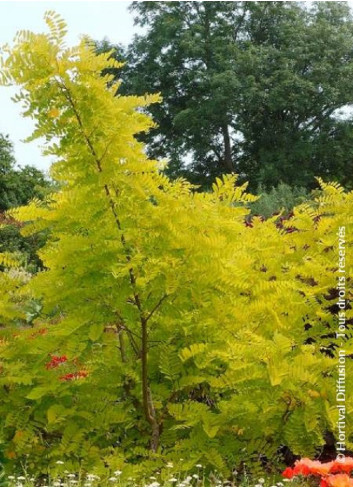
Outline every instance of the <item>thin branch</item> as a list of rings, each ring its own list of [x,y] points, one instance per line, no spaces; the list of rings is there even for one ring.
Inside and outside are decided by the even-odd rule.
[[[167,294],[164,294],[160,300],[158,302],[153,308],[147,316],[146,319],[146,323],[158,309],[162,304],[163,302],[168,296]]]

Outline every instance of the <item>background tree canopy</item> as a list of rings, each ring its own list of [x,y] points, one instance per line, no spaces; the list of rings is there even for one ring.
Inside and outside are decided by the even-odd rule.
[[[13,151],[13,146],[8,136],[0,134],[0,212],[3,212],[12,207],[24,205],[28,203],[33,197],[43,197],[45,190],[49,183],[44,174],[36,167],[27,165],[23,168],[17,167]]]
[[[159,126],[143,137],[151,156],[170,158],[169,172],[172,176],[183,175],[193,182],[207,186],[215,177],[225,172],[236,172],[249,181],[252,189],[261,184],[263,188],[269,188],[281,182],[311,188],[315,186],[314,176],[338,180],[348,187],[352,184],[353,118],[347,107],[352,102],[351,83],[353,71],[353,22],[347,2],[316,2],[309,8],[301,2],[134,2],[131,7],[136,23],[144,28],[125,52],[117,55],[125,58],[123,93],[138,94],[161,92],[164,101],[148,109]],[[100,43],[99,50],[108,49],[107,43]],[[120,79],[121,70],[115,74]]]
[[[36,254],[39,247],[43,245],[45,237],[43,233],[25,237],[20,234],[20,230],[21,224],[6,216],[4,212],[13,207],[21,206],[26,204],[35,197],[42,198],[52,186],[52,182],[47,179],[42,171],[32,166],[26,165],[24,168],[16,167],[16,161],[13,152],[13,146],[8,136],[0,134],[0,253],[7,251],[20,253],[22,259],[31,271],[42,265]]]

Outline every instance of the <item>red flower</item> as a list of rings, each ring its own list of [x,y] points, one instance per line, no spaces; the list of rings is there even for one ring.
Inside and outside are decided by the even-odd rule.
[[[319,461],[313,461],[308,458],[304,458],[295,462],[294,468],[287,467],[283,473],[282,472],[283,477],[291,479],[292,478],[299,475],[304,476],[312,475],[317,476],[326,476],[331,473],[335,462],[322,463]]]
[[[63,356],[56,356],[52,355],[51,357],[51,361],[46,364],[46,368],[47,370],[56,368],[67,361],[67,357],[65,355]]]
[[[59,380],[64,381],[69,381],[74,379],[74,375],[73,373],[69,373],[64,375],[63,375],[59,377]]]
[[[88,373],[88,372],[84,370],[82,370],[72,373],[68,373],[59,377],[59,380],[64,381],[69,381],[87,377]]]
[[[326,481],[325,479],[321,479],[320,484],[319,488],[320,487],[329,487],[329,485]]]
[[[282,472],[282,475],[284,478],[291,479],[294,477],[294,472],[292,468],[288,467]]]
[[[300,475],[303,476],[307,476],[311,474],[312,473],[310,468],[306,465],[302,464],[301,465],[295,466],[293,472],[294,476]]]
[[[353,458],[351,457],[345,457],[342,461],[338,459],[337,459],[333,462],[332,463],[332,467],[330,472],[334,474],[337,473],[341,473],[343,472],[349,474],[352,472],[353,468]]]

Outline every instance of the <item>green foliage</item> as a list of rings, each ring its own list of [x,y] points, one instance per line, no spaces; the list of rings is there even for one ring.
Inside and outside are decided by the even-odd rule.
[[[42,198],[45,194],[45,190],[48,186],[48,182],[43,173],[34,167],[26,166],[23,168],[15,168],[15,159],[13,153],[13,146],[8,137],[0,134],[0,213],[12,207],[24,205],[30,200],[35,197]]]
[[[252,191],[260,184],[269,189],[281,182],[313,189],[316,175],[339,181],[352,188],[352,114],[339,117],[338,112],[351,102],[350,85],[353,71],[352,44],[352,17],[346,2],[313,2],[310,7],[302,2],[200,2],[184,1],[180,2],[134,2],[132,8],[136,21],[143,29],[123,56],[127,64],[115,74],[117,78],[123,77],[122,91],[127,94],[162,93],[164,103],[148,108],[158,126],[143,138],[152,157],[166,157],[170,159],[168,174],[187,177],[191,182],[209,187],[215,176],[234,171],[249,179]]]
[[[6,327],[15,325],[25,318],[24,307],[22,297],[18,290],[30,279],[30,275],[21,266],[21,261],[11,254],[6,252],[0,254],[0,265],[1,269],[0,276],[0,285],[2,292],[2,300],[0,306],[0,328],[2,329]]]
[[[36,254],[37,249],[44,244],[45,236],[41,234],[28,237],[23,237],[20,232],[21,223],[7,217],[5,211],[11,208],[27,204],[32,198],[43,198],[49,190],[52,185],[41,171],[32,166],[26,166],[23,168],[16,168],[16,164],[13,152],[13,146],[8,137],[6,137],[0,134],[0,253],[8,252],[15,253],[20,256],[24,267],[28,270],[33,272],[42,265]]]
[[[292,187],[281,182],[277,187],[272,187],[272,190],[267,191],[261,186],[259,186],[256,193],[259,195],[259,199],[250,206],[253,214],[262,216],[266,218],[270,217],[275,214],[284,211],[285,213],[289,213],[296,206],[308,200],[309,195],[306,189],[302,187]]]
[[[324,433],[337,430],[335,404],[337,302],[336,278],[338,229],[346,225],[347,280],[351,281],[353,195],[334,183],[326,185],[312,203],[299,205],[284,227],[278,230],[273,217],[263,222],[255,216],[248,227],[249,205],[256,200],[232,174],[217,178],[210,193],[199,193],[185,180],[170,181],[161,171],[161,164],[147,158],[143,146],[134,136],[154,126],[143,109],[159,97],[115,96],[111,70],[120,66],[108,53],[97,56],[93,44],[84,39],[78,47],[65,48],[65,23],[51,11],[46,16],[50,34],[19,33],[13,47],[4,51],[2,83],[21,85],[18,100],[27,106],[27,116],[36,118],[36,129],[31,138],[46,137],[46,152],[56,158],[51,171],[61,188],[41,201],[35,198],[29,205],[10,212],[15,219],[27,223],[22,232],[27,235],[49,229],[51,234],[39,255],[46,268],[7,299],[10,305],[20,292],[41,301],[34,324],[18,327],[11,322],[1,333],[0,349],[2,398],[0,405],[0,428],[7,472],[24,464],[41,479],[56,468],[56,460],[63,460],[70,472],[105,474],[122,470],[121,484],[156,476],[166,482],[172,462],[174,473],[185,473],[201,462],[207,475],[216,470],[232,479],[235,468],[241,474],[245,462],[249,472],[276,471],[280,462],[279,452],[284,443],[293,452],[312,456],[324,443]],[[347,399],[347,426],[348,448],[352,448],[353,398]],[[351,365],[352,339],[346,336],[347,370]],[[347,393],[352,392],[352,379],[347,379]],[[351,310],[347,310],[347,319],[352,320]]]
[[[22,265],[26,270],[32,273],[36,272],[42,265],[42,264],[38,257],[37,253],[38,249],[44,245],[46,237],[46,233],[40,233],[25,237],[21,235],[21,224],[0,214],[0,253],[8,252],[16,254],[21,259]]]
[[[1,175],[4,175],[10,171],[13,167],[15,163],[15,159],[13,153],[13,146],[8,137],[9,136],[0,135],[0,155]]]

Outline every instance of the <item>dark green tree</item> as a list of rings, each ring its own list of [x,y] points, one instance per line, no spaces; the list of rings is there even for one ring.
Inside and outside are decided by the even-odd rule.
[[[39,233],[32,236],[26,237],[21,236],[20,231],[21,224],[6,216],[5,211],[12,207],[15,207],[27,204],[34,197],[41,198],[50,190],[52,183],[45,177],[44,173],[32,166],[16,167],[16,162],[13,151],[13,146],[8,136],[0,134],[0,253],[7,251],[12,252],[18,252],[23,259],[23,263],[29,270],[34,271],[41,263],[36,254],[36,250],[43,245],[45,241],[45,237],[44,233]]]
[[[27,204],[32,198],[37,197],[41,198],[48,187],[49,183],[43,172],[32,166],[27,165],[23,168],[17,167],[13,151],[13,146],[7,135],[0,134],[0,212],[4,212],[11,207],[19,206]]]
[[[9,190],[9,180],[8,176],[13,170],[15,163],[15,159],[13,153],[13,147],[11,142],[7,136],[0,134],[0,211],[9,208],[9,200],[8,196]]]
[[[185,175],[194,182],[206,185],[217,175],[234,171],[249,179],[254,190],[260,183],[267,189],[280,182],[312,188],[315,184],[314,175],[337,179],[349,187],[352,183],[353,155],[353,118],[347,111],[344,118],[337,117],[338,111],[352,102],[351,83],[353,72],[353,23],[347,2],[318,2],[309,7],[301,2],[191,2],[133,2],[131,9],[135,16],[135,22],[143,28],[143,34],[137,36],[125,54],[123,92],[137,94],[161,92],[164,102],[149,109],[158,125],[145,139],[152,157],[169,157],[169,174]]]

